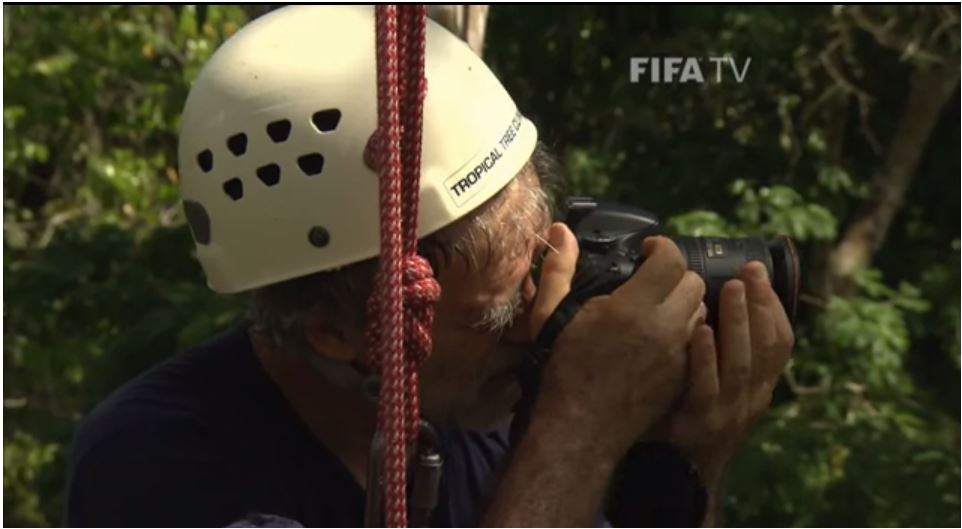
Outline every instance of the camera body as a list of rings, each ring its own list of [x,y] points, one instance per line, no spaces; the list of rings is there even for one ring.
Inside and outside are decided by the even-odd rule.
[[[571,289],[578,300],[583,302],[591,297],[610,293],[628,279],[645,260],[640,251],[642,241],[649,236],[663,234],[657,216],[645,210],[617,204],[599,202],[589,197],[572,197],[567,199],[567,212],[565,222],[577,237],[580,253]],[[783,236],[770,240],[743,238],[697,237],[669,237],[677,244],[688,264],[688,268],[701,276],[706,284],[705,302],[709,313],[708,322],[713,325],[717,322],[719,294],[725,282],[739,276],[742,267],[749,261],[760,261],[766,266],[770,280],[790,319],[794,323],[798,291],[799,265],[795,247],[788,237]]]

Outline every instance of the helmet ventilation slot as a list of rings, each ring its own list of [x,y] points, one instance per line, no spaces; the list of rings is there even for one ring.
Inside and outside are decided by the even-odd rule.
[[[223,183],[223,188],[225,192],[232,200],[237,201],[243,197],[243,184],[241,180],[235,177]]]
[[[228,149],[236,156],[240,156],[246,153],[248,140],[246,134],[242,133],[238,133],[228,138],[227,143]]]
[[[213,162],[213,154],[209,149],[205,149],[197,155],[197,161],[198,165],[203,172],[206,173],[210,172],[212,170]]]
[[[281,174],[280,167],[276,164],[272,163],[258,168],[256,172],[258,179],[267,186],[273,186],[279,183]]]
[[[266,125],[266,130],[269,137],[276,143],[281,143],[285,141],[289,138],[292,126],[290,121],[286,119],[274,121]]]
[[[316,152],[303,155],[297,158],[297,163],[300,169],[308,176],[313,176],[321,173],[324,165],[324,157],[319,153]]]
[[[335,108],[317,111],[313,114],[311,119],[312,123],[318,132],[323,133],[333,132],[337,127],[341,118],[341,111]]]

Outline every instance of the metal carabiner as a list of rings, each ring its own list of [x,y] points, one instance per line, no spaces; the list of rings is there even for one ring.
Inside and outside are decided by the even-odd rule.
[[[443,458],[439,436],[436,431],[427,421],[421,420],[417,442],[410,461],[413,466],[409,471],[413,478],[408,505],[410,527],[429,527],[433,513],[438,504],[440,483],[443,470]],[[378,430],[372,440],[368,463],[366,500],[364,526],[369,527],[384,527],[385,521],[383,488],[384,488],[383,466],[385,458],[385,447],[384,436]]]

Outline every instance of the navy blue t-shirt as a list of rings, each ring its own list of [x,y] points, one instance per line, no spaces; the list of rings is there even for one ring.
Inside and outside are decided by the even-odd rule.
[[[289,406],[257,360],[244,325],[240,326],[197,348],[185,351],[136,378],[97,407],[79,428],[72,450],[68,491],[67,520],[68,526],[227,526],[253,513],[285,517],[306,526],[358,526],[363,524],[365,493],[341,462],[314,437]],[[476,526],[498,469],[508,449],[507,430],[486,433],[440,428],[445,460],[440,499],[433,526]]]

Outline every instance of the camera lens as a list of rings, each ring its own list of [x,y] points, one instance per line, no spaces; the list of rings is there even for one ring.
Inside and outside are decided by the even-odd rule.
[[[792,324],[795,322],[800,280],[800,265],[796,249],[792,240],[786,236],[780,236],[768,242],[768,247],[772,257],[774,274],[771,275],[774,290],[780,299]]]
[[[724,283],[731,279],[738,277],[743,266],[750,261],[760,261],[766,268],[774,289],[782,303],[790,320],[794,322],[798,288],[798,260],[794,246],[788,237],[779,237],[770,241],[760,239],[704,237],[671,237],[686,258],[689,269],[699,274],[705,282],[707,289],[705,301],[709,313],[708,321],[713,327],[717,320],[720,293]]]

